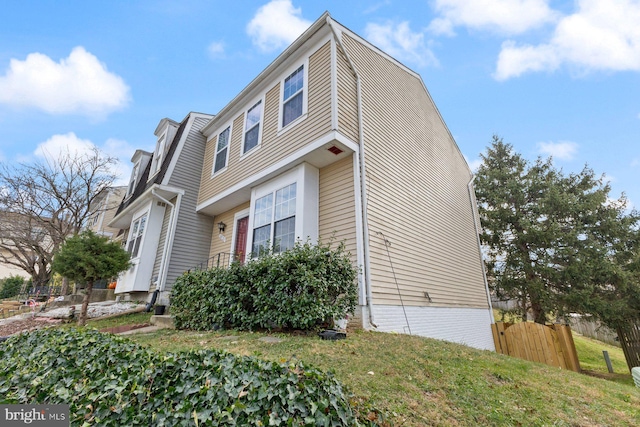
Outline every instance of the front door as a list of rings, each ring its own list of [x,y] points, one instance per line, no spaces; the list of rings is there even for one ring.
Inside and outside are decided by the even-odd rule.
[[[235,259],[239,260],[241,264],[244,264],[245,259],[247,242],[248,232],[248,228],[249,216],[242,218],[238,219],[236,225],[235,229],[236,237],[235,243],[234,254]]]

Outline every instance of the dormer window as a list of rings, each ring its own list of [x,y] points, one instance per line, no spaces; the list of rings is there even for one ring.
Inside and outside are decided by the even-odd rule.
[[[256,103],[246,112],[245,121],[245,127],[243,149],[242,155],[243,154],[251,150],[260,144],[261,128],[260,124],[262,119],[262,112],[263,110],[262,99]]]
[[[140,162],[137,162],[134,166],[132,172],[129,185],[128,187],[127,196],[130,196],[133,192],[134,191],[140,167]]]
[[[152,168],[152,175],[158,172],[162,164],[162,161],[164,157],[164,150],[165,146],[166,134],[163,134],[157,141],[155,150],[154,152]]]

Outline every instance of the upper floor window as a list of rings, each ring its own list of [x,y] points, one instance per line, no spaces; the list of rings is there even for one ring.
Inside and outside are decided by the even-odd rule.
[[[141,242],[143,236],[147,218],[146,214],[139,218],[134,221],[131,227],[131,232],[128,238],[127,250],[130,254],[132,258],[136,258],[138,255]]]
[[[286,126],[304,114],[305,106],[305,101],[304,96],[305,78],[304,65],[302,65],[285,79],[283,85],[282,110],[282,127]]]
[[[154,153],[152,172],[153,175],[160,169],[162,162],[164,154],[165,139],[166,135],[163,135],[158,139]]]
[[[262,100],[260,100],[247,111],[245,121],[245,128],[243,150],[243,154],[249,151],[260,144],[260,135],[261,131],[260,127],[260,123],[262,119],[262,110],[263,112]]]
[[[138,175],[140,166],[140,162],[137,162],[134,166],[132,172],[127,192],[127,196],[131,195],[134,191]]]
[[[216,151],[214,161],[214,167],[213,172],[214,174],[219,171],[223,169],[227,166],[228,154],[229,149],[228,149],[230,134],[230,125],[218,135],[216,147]]]

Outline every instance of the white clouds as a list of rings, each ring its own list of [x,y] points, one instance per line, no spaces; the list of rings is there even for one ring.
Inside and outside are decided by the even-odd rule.
[[[579,145],[574,142],[566,141],[561,141],[556,143],[552,142],[540,142],[537,144],[539,152],[545,155],[551,156],[555,159],[566,160],[572,160],[577,151]]]
[[[208,53],[211,58],[219,58],[224,57],[225,53],[225,47],[224,43],[220,41],[215,41],[217,42],[212,42],[208,47],[207,49]]]
[[[52,114],[65,114],[74,113],[100,117],[126,106],[130,97],[128,87],[120,77],[108,71],[105,65],[99,62],[97,58],[82,47],[75,47],[69,56],[57,63],[42,53],[30,53],[24,61],[12,59],[5,75],[0,77],[0,103],[15,107],[33,107]]]
[[[108,155],[119,159],[119,162],[113,166],[113,172],[119,177],[114,185],[126,185],[131,172],[130,159],[135,150],[130,144],[125,141],[114,139],[109,139],[101,146],[96,145],[91,140],[79,138],[74,132],[68,132],[70,133],[54,135],[47,140],[38,145],[33,154],[37,157],[45,161],[60,158],[68,153],[72,156],[92,155],[95,148],[99,149],[104,153]],[[31,160],[26,157],[19,160],[26,162]]]
[[[61,135],[55,135],[44,142],[39,144],[34,152],[35,156],[45,159],[58,158],[68,153],[73,156],[88,154],[95,148],[95,145],[89,140],[79,138],[72,132]]]
[[[640,71],[640,0],[620,0],[604,2],[599,0],[579,0],[576,12],[561,19],[548,43],[536,45],[526,45],[518,46],[512,42],[504,43],[498,61],[494,76],[498,81],[521,75],[526,72],[543,71],[552,71],[565,64],[581,72],[600,70],[622,71],[627,70]]]
[[[548,0],[435,0],[434,9],[441,14],[429,24],[429,28],[433,33],[443,35],[453,35],[455,26],[464,26],[478,30],[488,30],[494,32],[510,34],[519,34],[541,26],[556,19],[557,13],[548,7]]]
[[[290,0],[273,0],[258,9],[252,20],[248,24],[246,30],[255,45],[263,52],[269,52],[286,46],[290,44],[310,26],[311,22],[302,18],[300,8],[294,8]]]
[[[405,21],[397,24],[389,22],[383,25],[372,23],[367,24],[365,31],[365,37],[372,43],[390,55],[399,60],[413,63],[419,66],[433,65],[437,65],[438,62],[433,53],[427,46],[424,40],[424,33],[412,32],[407,21]]]

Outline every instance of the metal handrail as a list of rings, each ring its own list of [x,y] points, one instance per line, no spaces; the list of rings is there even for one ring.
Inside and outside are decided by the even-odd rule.
[[[211,257],[199,264],[186,271],[190,272],[193,270],[197,271],[206,270],[214,268],[227,268],[230,264],[233,258],[234,258],[234,254],[230,253],[223,253],[221,252]]]

